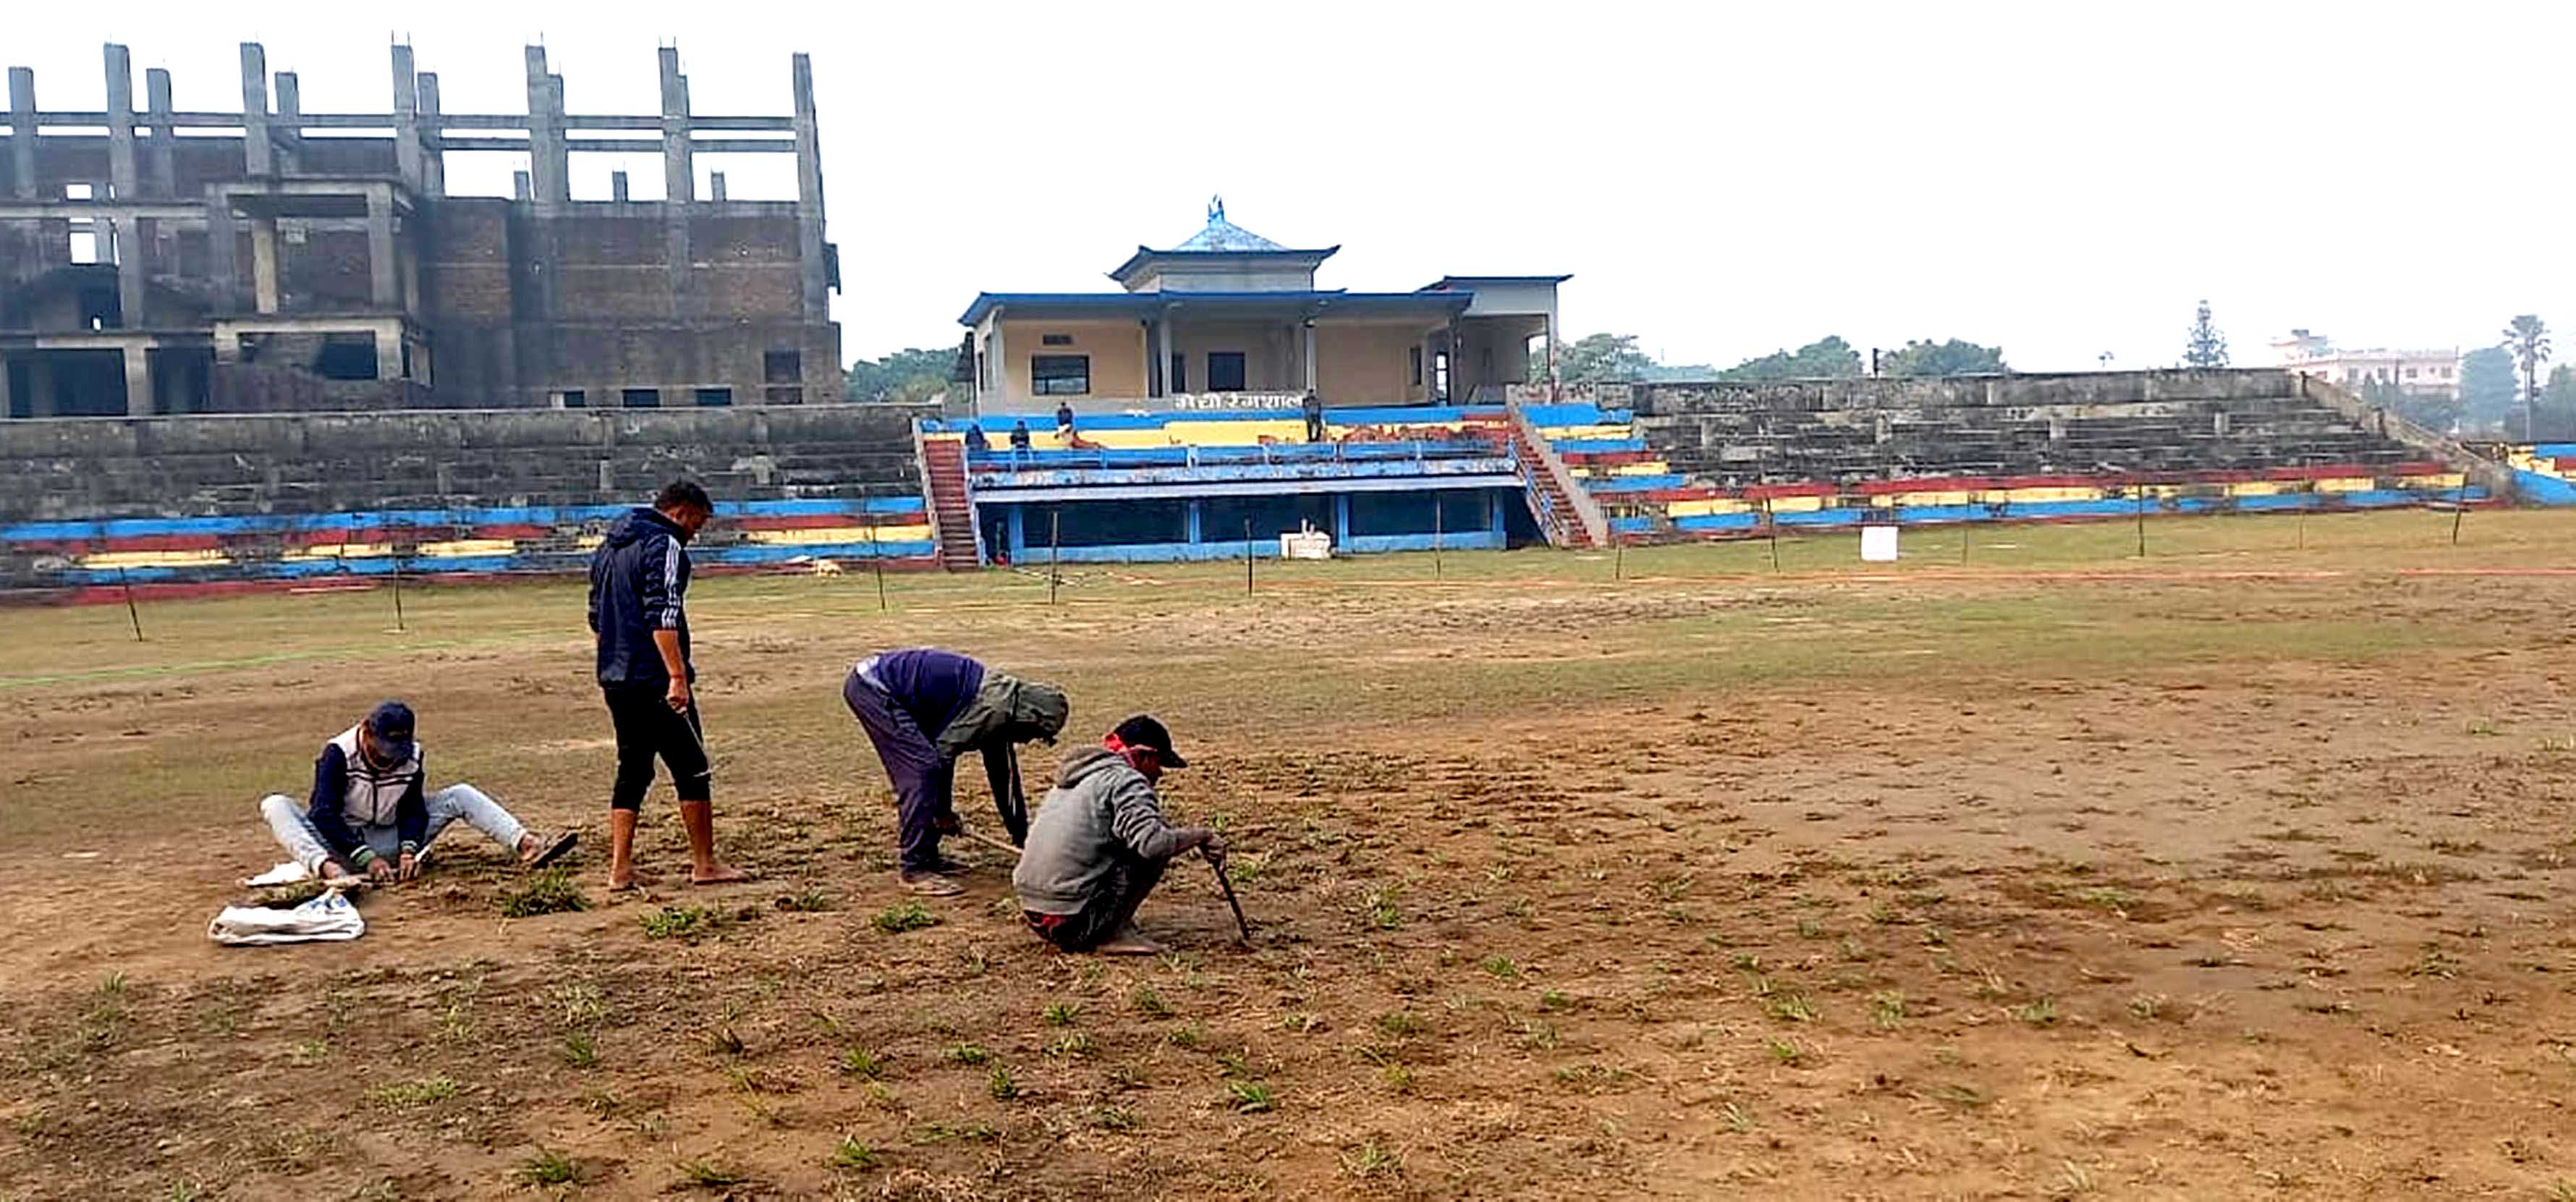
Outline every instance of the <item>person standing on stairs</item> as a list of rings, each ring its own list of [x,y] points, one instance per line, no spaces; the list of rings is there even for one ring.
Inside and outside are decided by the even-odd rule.
[[[611,796],[611,891],[634,887],[633,840],[643,797],[652,784],[657,756],[669,769],[691,855],[693,884],[713,884],[750,879],[716,857],[712,822],[711,767],[704,745],[684,602],[692,571],[685,547],[712,517],[713,505],[703,487],[681,479],[664,487],[651,506],[634,508],[614,523],[590,562],[589,624],[596,636],[596,674],[610,712],[616,743],[616,771]]]

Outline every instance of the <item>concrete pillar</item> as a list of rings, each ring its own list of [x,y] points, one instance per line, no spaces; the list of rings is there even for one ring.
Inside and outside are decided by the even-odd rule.
[[[611,183],[612,202],[623,203],[629,202],[629,182],[627,173],[621,170],[612,172]]]
[[[38,134],[33,70],[25,67],[11,67],[8,72],[12,134],[11,142],[13,192],[20,199],[33,199],[36,195],[36,141]]]
[[[1145,367],[1143,374],[1145,395],[1149,398],[1161,395],[1163,367],[1154,360],[1150,322],[1139,322],[1140,357]]]
[[[1189,498],[1185,504],[1185,541],[1195,544],[1203,541],[1203,516],[1202,501],[1197,498]]]
[[[417,193],[423,184],[421,146],[418,134],[418,80],[411,46],[397,43],[390,47],[390,60],[397,173],[406,187]]]
[[[1161,395],[1167,398],[1186,389],[1186,379],[1176,379],[1170,369],[1173,358],[1172,344],[1173,336],[1171,317],[1168,311],[1158,316],[1156,324],[1157,335],[1155,352],[1163,380],[1163,390]]]
[[[521,202],[527,202],[533,199],[531,173],[527,171],[515,171],[513,175],[514,199]]]
[[[264,48],[257,42],[240,43],[241,80],[243,107],[245,170],[250,177],[265,177],[275,173],[269,122],[268,76],[265,65]]]
[[[151,195],[167,198],[176,195],[175,150],[176,129],[171,117],[173,110],[171,76],[165,68],[149,68],[146,72],[148,127],[151,136],[146,173]]]
[[[1351,497],[1349,493],[1335,493],[1333,497],[1333,521],[1332,536],[1335,548],[1347,547],[1350,537]]]
[[[393,224],[394,220],[392,197],[388,189],[379,185],[370,188],[367,198],[367,232],[371,295],[371,301],[378,309],[391,309],[400,305],[401,299]]]
[[[1552,298],[1546,321],[1545,337],[1546,359],[1546,382],[1549,386],[1551,401],[1562,401],[1562,394],[1559,373],[1558,309]]]
[[[987,353],[993,369],[993,385],[990,399],[1001,404],[1007,409],[1011,403],[1009,365],[1002,323],[997,320],[987,344]]]
[[[676,203],[694,200],[694,182],[692,150],[690,140],[689,104],[686,78],[680,73],[677,47],[664,47],[659,52],[660,90],[666,201]]]
[[[126,46],[110,43],[104,47],[106,98],[109,135],[110,195],[129,202],[140,195],[130,54]],[[107,250],[117,265],[122,326],[139,329],[147,323],[145,286],[147,249],[143,231],[133,219],[120,219],[100,232],[113,242]]]
[[[422,189],[425,195],[438,196],[444,195],[443,142],[443,121],[441,113],[438,77],[434,72],[423,72],[417,76],[418,95],[417,102],[419,124],[424,136],[422,160]]]
[[[110,243],[117,271],[121,323],[124,328],[143,328],[149,319],[146,309],[146,249],[138,222],[130,217],[100,224],[103,228],[101,236]]]
[[[216,287],[214,310],[218,315],[239,312],[238,228],[229,199],[218,196],[206,208],[210,274]]]
[[[387,322],[375,327],[374,334],[377,362],[376,379],[389,380],[404,378],[402,359],[403,345],[401,322]]]
[[[150,416],[156,412],[153,390],[153,375],[149,358],[149,348],[141,343],[129,342],[122,350],[126,390],[127,416]]]
[[[794,125],[799,187],[797,205],[804,318],[809,324],[829,321],[826,269],[824,259],[825,232],[823,179],[820,166],[818,128],[809,55],[800,52],[793,55]]]
[[[1299,331],[1303,364],[1302,369],[1303,391],[1314,394],[1318,386],[1318,364],[1316,340],[1317,330],[1311,318],[1300,324]]]
[[[275,219],[255,216],[251,220],[253,256],[253,293],[255,311],[264,314],[274,314],[280,311],[278,227]]]
[[[109,42],[104,48],[110,186],[112,195],[118,200],[132,200],[138,196],[139,180],[136,150],[132,71],[128,47]]]
[[[10,366],[6,354],[0,352],[0,421],[16,416]]]
[[[723,171],[710,172],[710,201],[714,203],[722,203],[726,201],[727,197],[726,175]]]
[[[685,319],[697,315],[689,302],[692,253],[687,207],[695,200],[694,169],[690,140],[689,101],[686,77],[680,73],[676,47],[664,47],[659,52],[660,90],[663,146],[667,291],[673,319]]]
[[[293,174],[301,171],[302,136],[299,80],[294,72],[280,72],[275,75],[275,90],[277,121],[273,129],[278,149],[277,165],[280,174]]]
[[[559,80],[548,72],[546,54],[542,46],[525,47],[525,78],[530,146],[532,196],[537,202],[558,203],[569,198],[564,173],[566,154],[561,123]]]
[[[1007,542],[1011,561],[1015,564],[1023,562],[1027,545],[1024,518],[1026,505],[1013,505],[1007,509]],[[1197,502],[1193,500],[1192,505],[1194,510]]]

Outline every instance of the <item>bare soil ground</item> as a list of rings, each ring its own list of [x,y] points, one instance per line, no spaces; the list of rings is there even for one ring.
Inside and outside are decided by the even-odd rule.
[[[643,895],[605,894],[602,807],[611,751],[570,585],[411,591],[401,634],[381,591],[145,605],[139,645],[115,608],[8,612],[15,656],[0,684],[0,1198],[1106,1197],[2576,1198],[2576,703],[2576,514],[2472,514],[2456,548],[2445,516],[2421,515],[2158,523],[2143,561],[2127,527],[2006,530],[1913,538],[1914,559],[1864,576],[1845,541],[1703,547],[1587,557],[1535,552],[1263,568],[1249,599],[1238,567],[1087,570],[1049,607],[1043,577],[899,578],[882,613],[869,577],[706,581],[695,599],[722,835],[758,884],[691,889],[666,791],[648,803]],[[1145,963],[1055,955],[1018,927],[1002,857],[967,844],[969,894],[913,908],[891,881],[889,791],[837,696],[844,666],[870,648],[944,644],[1069,687],[1086,737],[1138,708],[1165,716],[1195,766],[1166,778],[1171,809],[1228,828],[1255,944],[1240,951],[1207,869],[1180,863],[1142,916],[1176,951]],[[354,944],[225,950],[202,924],[277,856],[252,810],[264,792],[303,793],[317,746],[385,694],[417,705],[435,784],[471,779],[541,826],[582,828],[581,911],[504,918],[525,880],[469,831],[450,832],[423,881],[363,898],[370,933]],[[959,809],[993,829],[978,782]]]

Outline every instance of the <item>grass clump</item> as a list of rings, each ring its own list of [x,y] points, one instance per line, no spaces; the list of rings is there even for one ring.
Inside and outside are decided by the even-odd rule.
[[[1275,1096],[1267,1084],[1245,1081],[1228,1082],[1229,1099],[1232,1108],[1239,1113],[1263,1113],[1275,1109]]]
[[[656,912],[644,915],[641,920],[643,932],[648,939],[677,939],[694,942],[713,933],[719,924],[717,916],[703,905],[667,906]]]
[[[872,925],[879,931],[890,935],[923,929],[939,924],[941,920],[917,900],[909,900],[880,911],[872,917]]]
[[[376,1106],[391,1108],[408,1108],[429,1104],[455,1097],[459,1087],[452,1078],[437,1076],[387,1084],[369,1090],[366,1096]]]
[[[866,1171],[878,1165],[878,1154],[872,1146],[854,1136],[845,1136],[836,1148],[832,1161],[833,1167],[849,1171]]]
[[[570,1184],[578,1181],[579,1171],[577,1163],[561,1152],[541,1148],[538,1152],[520,1163],[516,1174],[520,1180],[530,1185],[545,1186]]]
[[[507,918],[524,918],[553,913],[585,911],[589,908],[589,901],[574,881],[569,867],[552,867],[534,874],[518,887],[503,893],[499,903],[500,912]]]

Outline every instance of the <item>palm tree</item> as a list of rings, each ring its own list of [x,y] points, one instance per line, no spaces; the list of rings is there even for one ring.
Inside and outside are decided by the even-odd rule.
[[[2501,346],[2516,356],[2525,385],[2525,442],[2532,441],[2540,365],[2550,357],[2551,349],[2545,324],[2538,316],[2527,314],[2514,317],[2505,330]]]

